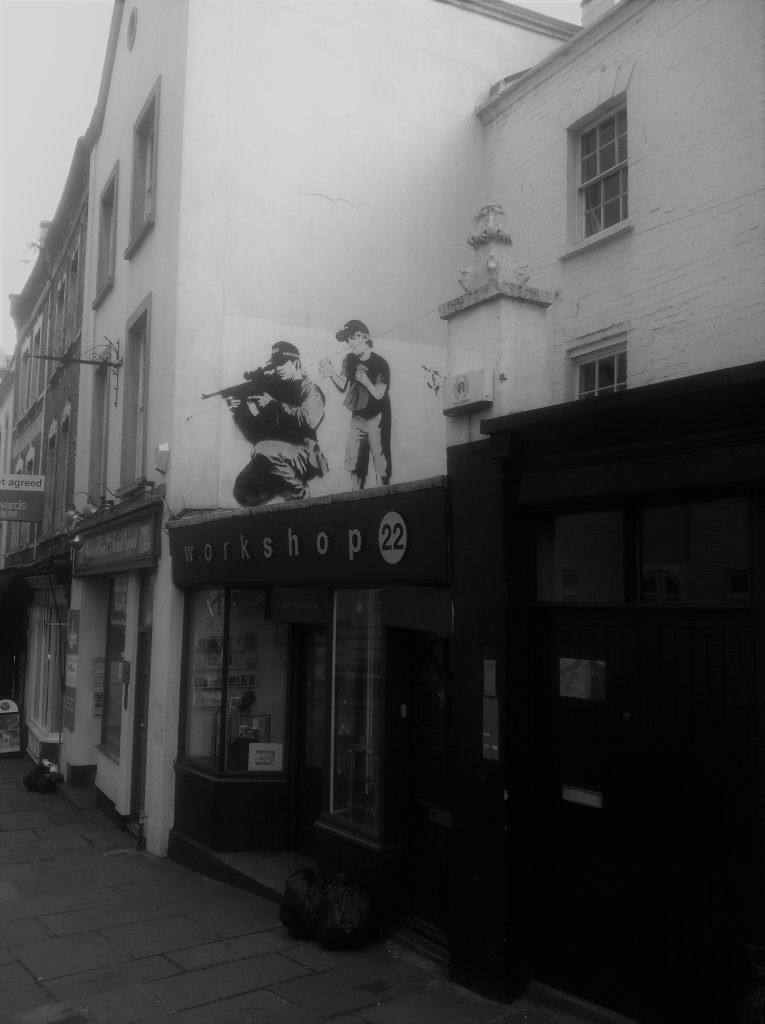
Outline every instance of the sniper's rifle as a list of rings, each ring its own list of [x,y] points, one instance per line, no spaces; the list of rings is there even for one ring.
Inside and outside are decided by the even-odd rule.
[[[254,394],[258,394],[268,387],[269,383],[274,383],[267,379],[275,377],[275,372],[261,367],[253,371],[247,371],[243,374],[244,383],[226,387],[211,393],[202,393],[201,398],[206,399],[218,396],[225,398],[234,398],[244,401]]]

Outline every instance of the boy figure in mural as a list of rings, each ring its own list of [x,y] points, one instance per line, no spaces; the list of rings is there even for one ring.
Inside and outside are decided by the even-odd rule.
[[[317,441],[317,429],[324,416],[325,396],[302,370],[299,350],[289,342],[279,341],[272,346],[270,358],[263,369],[246,375],[258,390],[244,397],[229,395],[226,400],[236,424],[245,437],[253,443],[250,462],[237,476],[233,490],[234,499],[243,506],[256,506],[279,499],[287,501],[309,497],[308,481],[328,472],[328,464]]]
[[[319,364],[320,372],[331,379],[337,389],[345,393],[344,406],[351,411],[351,419],[346,448],[345,465],[351,476],[352,490],[364,489],[367,477],[370,453],[379,484],[389,484],[391,475],[391,438],[390,369],[386,360],[372,350],[373,345],[367,326],[359,320],[349,320],[336,335],[337,340],[348,344],[349,352],[344,356],[340,373],[336,372],[330,360],[326,359]]]

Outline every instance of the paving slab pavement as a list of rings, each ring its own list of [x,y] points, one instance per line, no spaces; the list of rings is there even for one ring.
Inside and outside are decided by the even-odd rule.
[[[293,940],[278,920],[278,902],[209,878],[138,849],[134,838],[94,807],[76,807],[60,793],[28,793],[21,780],[33,765],[27,758],[0,758],[0,1024],[317,1024],[328,1020],[335,1024],[601,1024],[622,1019],[577,1007],[577,1014],[527,998],[511,1004],[493,1003],[449,981],[446,969],[393,939],[353,952],[326,951],[313,942]]]

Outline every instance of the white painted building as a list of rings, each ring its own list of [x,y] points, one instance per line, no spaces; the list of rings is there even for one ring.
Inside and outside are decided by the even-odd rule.
[[[329,465],[310,485],[310,495],[334,509],[334,495],[351,488],[344,453],[350,417],[341,393],[317,367],[326,358],[338,374],[348,347],[335,336],[352,319],[362,320],[389,369],[393,470],[368,482],[403,486],[444,473],[446,448],[439,390],[446,352],[438,307],[464,249],[458,235],[481,201],[484,172],[476,107],[498,76],[534,65],[576,31],[574,27],[495,0],[455,3],[445,0],[300,0],[296,4],[117,1],[100,92],[90,131],[90,211],[83,348],[110,340],[114,365],[82,368],[81,421],[92,426],[78,447],[77,488],[91,497],[80,523],[83,545],[75,554],[72,608],[79,613],[79,634],[69,649],[76,676],[75,727],[64,734],[64,766],[95,765],[100,796],[139,829],[150,852],[165,854],[174,820],[175,763],[187,720],[202,705],[185,685],[195,658],[184,651],[185,592],[172,581],[167,532],[179,518],[228,510],[235,527],[244,511],[232,497],[233,481],[250,459],[251,444],[241,436],[223,399],[203,396],[243,382],[243,373],[267,364],[274,344],[285,341],[298,348],[304,373],[324,390],[325,405],[317,439]],[[284,790],[292,784],[285,754]]]

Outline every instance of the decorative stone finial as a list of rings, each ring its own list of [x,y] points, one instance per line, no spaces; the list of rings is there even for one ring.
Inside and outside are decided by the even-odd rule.
[[[467,239],[475,254],[475,261],[472,267],[460,269],[459,283],[465,292],[475,291],[492,281],[503,281],[523,286],[528,279],[527,266],[520,264],[510,251],[512,245],[510,233],[506,230],[505,215],[501,206],[496,204],[488,204],[481,209],[475,219],[475,227]]]

